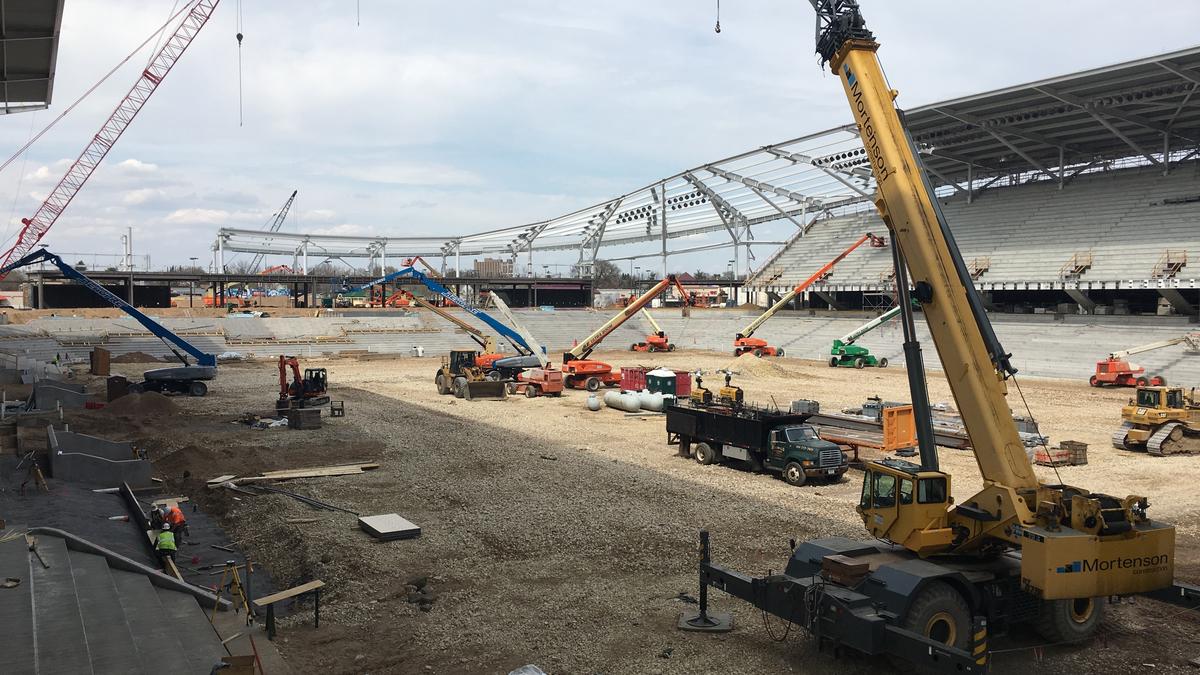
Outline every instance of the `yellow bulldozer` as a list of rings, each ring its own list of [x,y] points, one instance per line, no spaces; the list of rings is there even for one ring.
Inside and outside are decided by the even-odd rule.
[[[1194,388],[1190,391],[1177,387],[1150,386],[1137,388],[1135,397],[1122,410],[1122,426],[1111,436],[1115,448],[1142,451],[1158,456],[1200,453],[1200,404],[1197,400]]]
[[[482,368],[476,365],[477,352],[469,350],[452,350],[447,357],[443,357],[441,365],[435,376],[435,382],[439,394],[452,394],[456,397],[469,400],[484,399],[503,399],[507,397],[506,381],[488,379]]]

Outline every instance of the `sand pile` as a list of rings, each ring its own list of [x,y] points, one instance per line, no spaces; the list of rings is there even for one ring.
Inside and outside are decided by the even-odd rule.
[[[161,362],[164,360],[155,356],[139,351],[134,351],[110,358],[110,363],[154,363]]]
[[[806,376],[781,364],[778,360],[772,357],[757,357],[750,353],[744,353],[726,363],[721,369],[746,377],[771,377],[793,379],[804,379]]]
[[[166,396],[156,392],[145,392],[138,394],[128,394],[108,403],[104,410],[113,415],[135,419],[172,416],[179,412],[178,406]]]

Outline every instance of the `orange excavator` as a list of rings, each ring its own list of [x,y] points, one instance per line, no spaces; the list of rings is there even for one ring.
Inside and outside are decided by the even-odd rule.
[[[739,356],[745,353],[752,353],[756,356],[784,356],[783,348],[769,345],[764,339],[752,337],[755,331],[765,322],[811,285],[827,276],[835,265],[864,243],[870,242],[872,247],[881,248],[886,246],[885,240],[868,232],[841,253],[788,293],[758,317],[741,332],[736,335],[734,343],[734,355]]]
[[[639,297],[632,301],[616,315],[569,351],[562,355],[562,368],[567,386],[577,389],[598,390],[602,385],[608,387],[620,384],[620,373],[607,363],[587,358],[601,341],[629,319],[640,311],[656,297],[673,285],[679,290],[685,303],[691,305],[691,296],[674,275],[668,275]],[[666,341],[665,335],[661,338]]]
[[[298,360],[295,356],[279,355],[278,367],[280,391],[276,406],[277,411],[298,408],[313,408],[327,405],[331,402],[327,392],[327,373],[325,368],[306,368],[302,376]],[[287,376],[289,368],[294,379],[289,383]]]

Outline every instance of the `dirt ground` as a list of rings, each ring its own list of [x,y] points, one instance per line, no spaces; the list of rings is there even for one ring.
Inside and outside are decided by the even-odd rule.
[[[853,509],[860,488],[856,471],[839,484],[790,487],[775,477],[681,459],[666,442],[662,416],[628,416],[613,409],[586,411],[586,392],[570,391],[560,398],[470,402],[436,395],[432,379],[438,361],[429,358],[362,361],[343,359],[304,363],[328,367],[332,398],[346,401],[347,416],[314,431],[256,430],[232,422],[245,411],[269,411],[278,384],[272,363],[226,364],[204,399],[176,399],[178,410],[145,417],[90,414],[97,428],[118,420],[150,447],[159,473],[214,514],[239,545],[269,568],[281,589],[317,577],[326,582],[320,629],[313,629],[307,610],[283,621],[278,646],[297,672],[370,673],[503,673],[530,662],[551,673],[631,673],[888,672],[886,661],[820,654],[797,628],[785,634],[785,626],[716,591],[713,609],[734,612],[738,628],[725,636],[681,633],[673,627],[680,612],[695,609],[698,531],[711,530],[714,560],[754,575],[784,567],[790,540],[832,535],[865,536]],[[1129,391],[1090,389],[1086,383],[1029,378],[1020,383],[1031,411],[1051,439],[1088,442],[1088,466],[1037,470],[1041,478],[1117,495],[1148,494],[1153,516],[1177,526],[1179,578],[1200,580],[1197,503],[1189,484],[1200,457],[1155,458],[1112,449],[1108,440]],[[1193,671],[1186,661],[1200,655],[1200,627],[1194,614],[1144,601],[1109,608],[1103,637],[1085,645],[1034,650],[1040,639],[1031,633],[992,640],[996,672]],[[907,400],[905,373],[898,369],[831,369],[821,363],[784,359],[742,366],[736,379],[749,401],[784,405],[796,398],[818,399],[826,411],[860,404],[870,395]],[[353,515],[313,509],[284,495],[250,496],[202,487],[211,476],[355,461],[379,461],[380,468],[362,475],[290,481],[279,486],[364,514],[397,512],[423,528],[419,539],[378,544],[357,529]],[[655,355],[608,352],[594,355],[615,365],[661,365],[710,372],[731,363],[728,354],[685,352]],[[981,487],[970,452],[941,450],[942,467],[954,475],[954,491],[960,498]],[[928,382],[932,401],[950,401],[949,389],[937,372]],[[1023,407],[1014,389],[1009,398],[1019,413]]]

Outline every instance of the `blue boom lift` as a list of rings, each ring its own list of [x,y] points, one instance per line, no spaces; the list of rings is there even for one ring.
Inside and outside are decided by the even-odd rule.
[[[129,314],[154,335],[165,342],[172,352],[182,363],[181,367],[157,369],[144,372],[144,382],[131,385],[130,392],[151,391],[202,396],[207,393],[206,381],[215,379],[217,371],[216,356],[203,352],[79,271],[67,264],[58,256],[44,249],[40,249],[0,269],[0,278],[15,269],[40,263],[47,262],[58,268],[66,278],[73,280],[94,293],[113,306]],[[192,356],[196,363],[192,364],[180,350]]]

